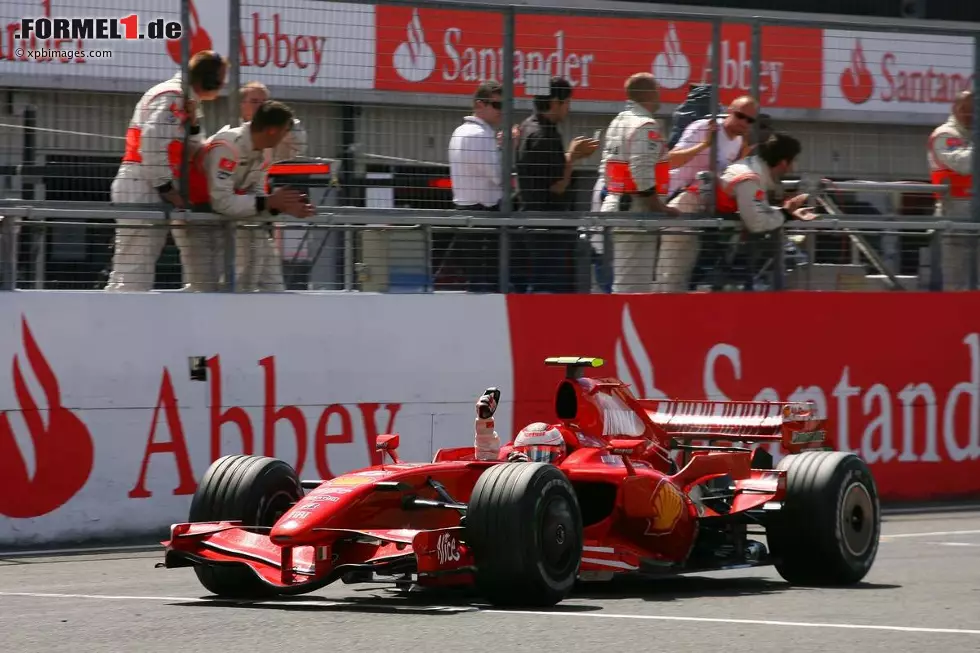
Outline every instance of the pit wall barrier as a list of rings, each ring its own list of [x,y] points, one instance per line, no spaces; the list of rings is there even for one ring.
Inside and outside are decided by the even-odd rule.
[[[884,501],[976,498],[980,493],[980,308],[976,293],[831,293],[543,296],[463,295],[228,295],[17,292],[0,295],[0,548],[33,547],[164,535],[169,524],[185,519],[197,482],[213,459],[231,452],[274,455],[297,467],[302,478],[327,478],[374,463],[373,438],[384,431],[400,433],[402,458],[428,461],[438,448],[471,444],[475,401],[487,386],[503,390],[496,429],[507,440],[523,424],[553,417],[553,391],[562,374],[542,364],[546,355],[595,355],[607,360],[601,372],[625,379],[641,396],[701,399],[814,400],[839,448],[854,450],[871,464]]]

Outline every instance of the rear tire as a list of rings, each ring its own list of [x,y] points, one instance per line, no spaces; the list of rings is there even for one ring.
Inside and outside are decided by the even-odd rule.
[[[787,471],[787,492],[783,508],[766,527],[770,552],[776,560],[775,567],[783,578],[793,584],[817,586],[837,586],[854,584],[862,580],[869,571],[877,554],[880,534],[880,507],[875,482],[868,466],[862,459],[852,453],[829,451],[809,451],[783,458],[776,469]]]
[[[552,607],[566,597],[574,586],[581,560],[583,541],[583,523],[575,491],[565,475],[550,463],[500,463],[485,471],[478,480],[471,495],[466,516],[466,544],[472,549],[477,569],[476,580],[477,589],[494,606]]]
[[[191,503],[189,518],[190,522],[205,521],[240,520],[243,526],[272,526],[302,495],[300,480],[291,466],[280,460],[261,456],[229,455],[218,459],[207,470]],[[275,589],[260,580],[252,570],[243,565],[217,565],[199,564],[194,567],[199,580],[206,589],[218,596],[240,598],[257,598],[275,594]]]

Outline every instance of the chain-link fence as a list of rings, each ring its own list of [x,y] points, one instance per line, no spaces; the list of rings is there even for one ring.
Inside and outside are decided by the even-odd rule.
[[[438,2],[346,3],[299,0],[277,4],[234,0],[154,2],[19,0],[0,9],[6,29],[0,43],[0,208],[4,288],[272,290],[587,292],[784,289],[976,289],[977,281],[975,175],[976,95],[956,104],[962,93],[974,88],[979,39],[971,30],[912,20],[829,20],[728,16],[721,11],[634,12]],[[235,219],[227,212],[187,215],[162,202],[153,182],[172,179],[180,202],[206,212],[192,199],[196,171],[207,172],[197,145],[243,123],[266,97],[287,103],[301,123],[291,131],[300,146],[272,162],[238,151],[232,190],[272,194],[286,186],[302,190],[317,214],[306,221],[260,213]],[[641,195],[612,193],[630,135],[649,116],[644,156],[624,157],[627,183],[657,182],[658,196],[683,214],[664,216]],[[122,38],[108,39],[81,20],[67,34],[21,33],[24,18],[114,19]],[[224,86],[214,98],[191,65],[208,49],[225,56]],[[192,117],[166,102],[152,120],[150,88],[197,98],[200,132],[191,134]],[[126,38],[128,16],[136,16],[136,31],[175,22],[187,28],[182,39]],[[757,176],[763,197],[737,198],[734,164]],[[788,134],[797,144],[789,169],[766,144],[772,133]],[[795,220],[784,203],[802,191],[812,220]],[[653,100],[639,86],[625,87],[636,73],[648,73],[658,88]],[[744,214],[756,203],[765,204],[766,224],[751,228]],[[132,192],[113,192],[116,177],[131,177]],[[213,183],[204,176],[204,199],[214,199]],[[632,92],[629,121],[621,118]]]

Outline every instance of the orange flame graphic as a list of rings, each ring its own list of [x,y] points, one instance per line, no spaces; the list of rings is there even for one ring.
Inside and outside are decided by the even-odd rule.
[[[166,45],[169,55],[174,62],[179,65],[182,63],[182,43],[184,38],[191,38],[189,57],[199,52],[212,49],[212,41],[207,31],[201,27],[199,18],[196,7],[193,0],[189,0],[189,11],[191,20],[191,24],[186,27],[186,32],[181,39],[168,41]]]
[[[65,504],[85,485],[91,473],[94,459],[94,448],[91,435],[85,424],[67,408],[62,405],[58,380],[33,336],[26,319],[22,316],[23,343],[30,366],[45,394],[49,419],[46,428],[41,412],[29,390],[17,354],[13,361],[13,378],[15,393],[34,446],[36,466],[34,477],[30,479],[22,453],[14,437],[7,412],[0,413],[0,514],[13,518],[31,518],[46,514]]]

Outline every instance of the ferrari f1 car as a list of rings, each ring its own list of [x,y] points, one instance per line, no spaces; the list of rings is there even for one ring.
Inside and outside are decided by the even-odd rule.
[[[399,460],[397,433],[377,436],[382,463],[326,480],[301,481],[289,464],[273,458],[237,455],[221,457],[209,467],[192,501],[188,523],[173,524],[161,567],[193,567],[204,588],[221,597],[258,598],[310,592],[334,582],[390,582],[397,586],[465,586],[494,605],[550,606],[564,600],[578,580],[608,580],[618,574],[664,575],[768,565],[793,584],[842,585],[858,583],[869,571],[879,546],[880,516],[876,486],[868,466],[857,456],[828,448],[823,423],[806,403],[677,401],[636,398],[618,378],[589,378],[584,371],[601,365],[599,358],[559,357],[545,362],[566,368],[555,395],[555,418],[540,435],[559,434],[558,447],[507,443],[494,460],[477,460],[473,446],[439,450],[431,462],[412,463]],[[775,467],[766,445],[779,442],[788,453]]]

